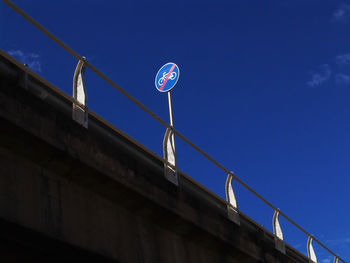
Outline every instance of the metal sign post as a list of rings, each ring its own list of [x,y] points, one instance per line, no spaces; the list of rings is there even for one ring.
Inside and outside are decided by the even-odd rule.
[[[155,85],[157,89],[161,92],[167,92],[168,94],[169,109],[170,121],[170,128],[167,128],[164,138],[163,145],[164,158],[166,162],[164,165],[164,173],[166,178],[174,184],[178,185],[177,163],[177,159],[175,141],[175,135],[173,130],[174,126],[173,111],[172,103],[171,90],[176,84],[178,80],[180,72],[178,66],[174,63],[170,62],[161,67],[156,76],[155,81]]]
[[[170,119],[170,126],[173,127],[174,127],[173,112],[172,106],[172,102],[171,91],[169,91],[168,94],[169,111]]]

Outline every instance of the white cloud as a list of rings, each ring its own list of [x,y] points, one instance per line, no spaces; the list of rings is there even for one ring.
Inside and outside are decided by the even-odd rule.
[[[307,82],[307,85],[311,87],[316,87],[321,85],[330,78],[331,74],[332,73],[329,65],[327,64],[325,64],[320,66],[318,71],[316,72],[311,72],[311,80]]]
[[[332,18],[333,21],[340,22],[344,22],[348,21],[348,20],[350,16],[350,5],[346,4],[343,4],[339,6],[337,10],[334,11]]]
[[[331,259],[327,258],[328,259],[324,259],[320,262],[323,263],[331,263]]]
[[[344,66],[350,64],[350,53],[346,53],[348,54],[344,54],[336,56],[336,62],[338,66]]]
[[[23,51],[19,50],[11,50],[7,52],[14,57],[20,61],[24,64],[27,64],[29,68],[35,71],[40,72],[41,72],[41,68],[40,57],[38,54],[32,53],[24,53]]]
[[[341,86],[346,86],[350,85],[350,75],[348,75],[343,73],[339,73],[335,75],[335,80],[336,84],[340,85]],[[345,240],[347,241],[345,242],[350,242],[350,238],[349,238]]]
[[[342,247],[347,247],[350,242],[350,236],[349,238],[350,233],[347,233],[347,237],[341,237],[337,239],[333,239],[327,240],[328,245],[332,246],[336,246],[341,248]]]

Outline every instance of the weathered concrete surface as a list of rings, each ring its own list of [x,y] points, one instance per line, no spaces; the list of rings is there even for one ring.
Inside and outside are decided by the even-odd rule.
[[[19,69],[0,56],[8,71],[3,71],[0,80],[0,246],[0,261],[7,262],[18,260],[30,262],[39,259],[61,262],[68,259],[107,262],[245,262],[309,262],[304,256],[287,248],[286,256],[275,249],[273,237],[247,218],[242,217],[240,227],[227,218],[226,206],[182,176],[178,187],[164,179],[162,170],[163,164],[121,135],[113,131],[98,120],[90,116],[88,131],[71,120],[71,102],[38,82],[38,86],[48,92],[43,94],[23,83]],[[29,77],[33,84],[37,81]]]

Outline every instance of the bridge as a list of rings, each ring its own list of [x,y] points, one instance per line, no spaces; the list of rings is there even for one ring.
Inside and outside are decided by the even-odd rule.
[[[48,261],[59,262],[70,259],[97,262],[208,262],[318,262],[311,242],[316,242],[334,256],[334,262],[346,262],[256,192],[235,175],[167,124],[84,59],[10,2],[6,2],[79,60],[75,80],[84,66],[88,66],[109,83],[223,170],[229,175],[226,186],[227,200],[222,199],[181,171],[168,160],[158,156],[86,107],[85,102],[78,99],[79,86],[76,81],[74,97],[69,96],[4,52],[0,50],[0,121],[1,125],[0,150],[0,257],[5,263],[20,260],[27,262]],[[238,209],[232,185],[233,179],[243,185],[275,210],[273,233],[257,223]],[[281,227],[278,220],[280,214],[308,236],[308,257],[302,254],[284,241]],[[169,170],[174,172],[175,179],[168,174]]]
[[[26,75],[22,68],[9,57],[1,56],[0,120],[1,124],[0,149],[1,154],[0,209],[0,257],[5,259],[62,260],[73,257],[77,259],[91,259],[121,262],[308,262],[308,258],[287,246],[285,254],[276,249],[274,235],[262,228],[251,219],[241,214],[239,226],[228,218],[226,204],[188,177],[179,174],[179,184],[175,185],[164,177],[163,163],[145,151],[134,141],[91,112],[89,116],[89,129],[84,128],[72,119],[72,101],[57,90],[53,90],[38,79]]]

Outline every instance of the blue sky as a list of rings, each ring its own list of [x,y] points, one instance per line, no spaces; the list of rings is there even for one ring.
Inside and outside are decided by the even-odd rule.
[[[77,1],[15,0],[18,5],[131,94],[168,122],[167,96],[157,91],[154,85],[155,74],[162,65],[170,61],[177,63],[181,71],[180,79],[173,91],[175,127],[182,133],[229,169],[346,260],[350,261],[349,173],[350,169],[350,0],[282,0],[214,1],[181,1],[170,3],[162,1]],[[77,61],[1,1],[0,6],[0,48],[8,52],[66,92],[72,95],[72,77]],[[162,156],[162,141],[165,129],[158,123],[88,69],[86,75],[90,108],[158,154]],[[178,139],[177,144],[180,168],[223,198],[226,175],[198,153]],[[240,186],[235,184],[240,209],[272,231],[272,211]],[[282,219],[281,223],[287,241],[305,254],[307,237]],[[332,258],[316,244],[315,249],[321,263],[332,262]]]

